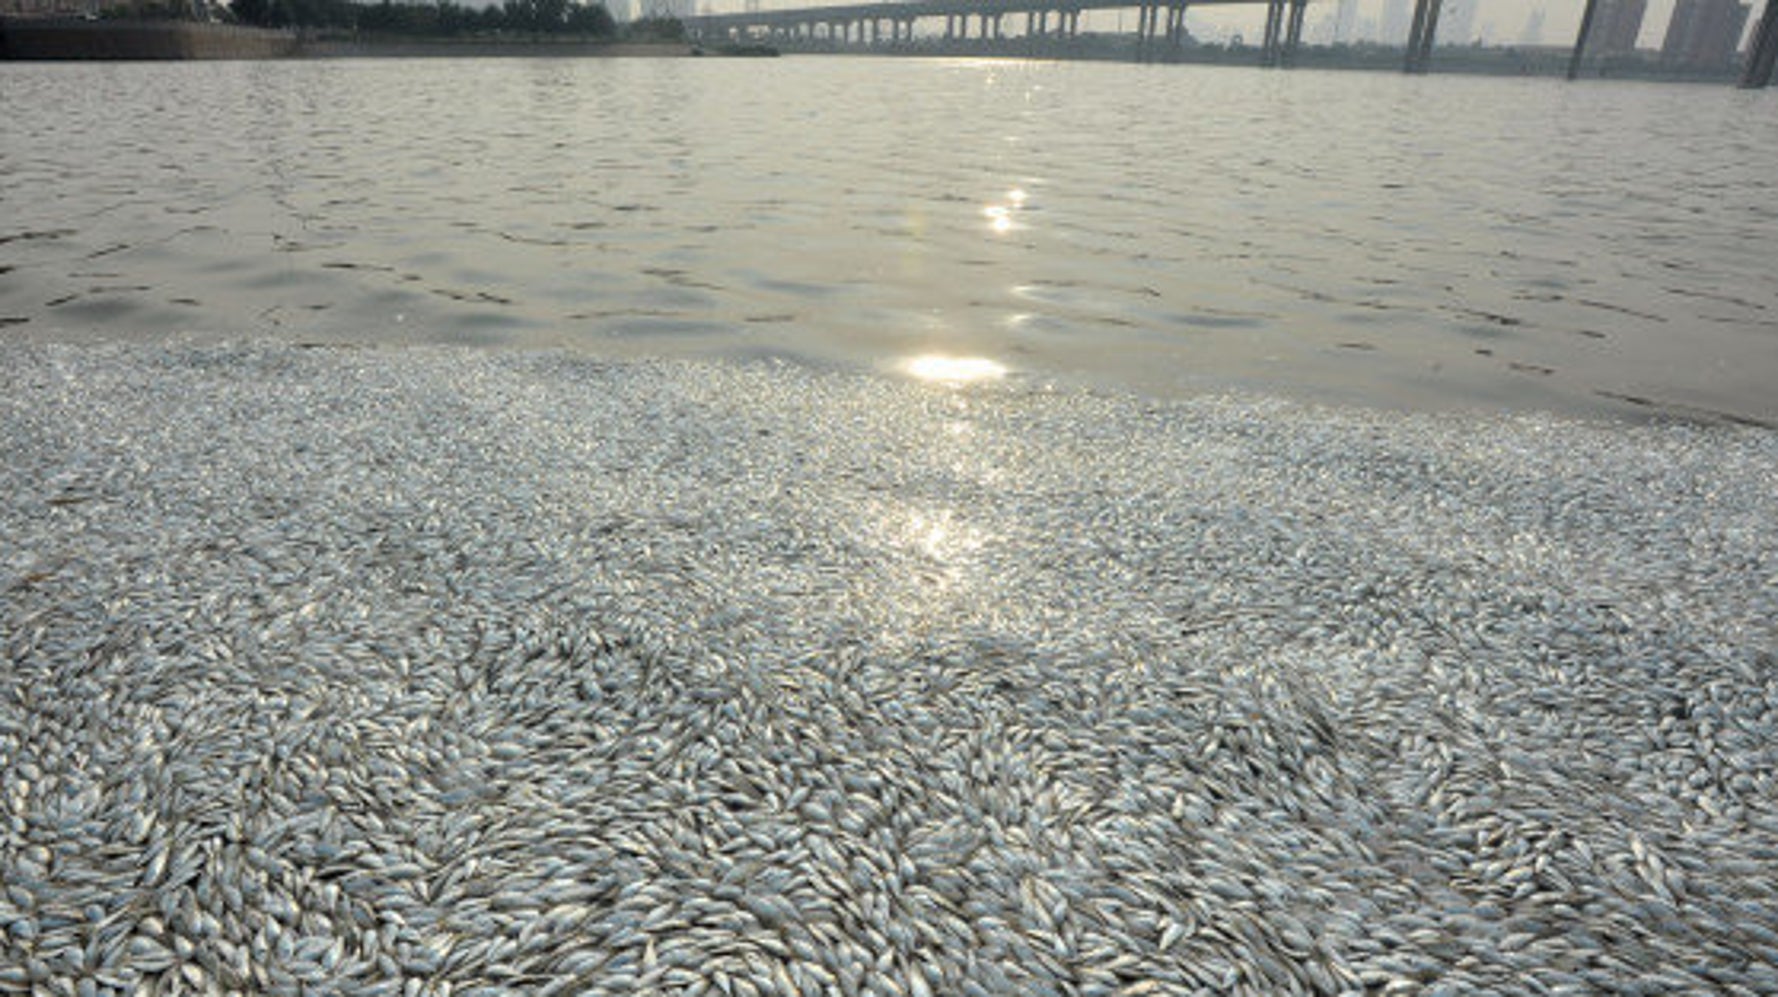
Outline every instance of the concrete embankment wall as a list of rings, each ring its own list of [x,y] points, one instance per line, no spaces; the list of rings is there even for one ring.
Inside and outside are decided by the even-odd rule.
[[[306,57],[323,58],[372,57],[377,58],[452,57],[546,57],[620,56],[665,57],[693,55],[693,47],[687,43],[615,43],[598,41],[496,40],[423,40],[371,39],[361,41],[339,40],[313,40],[302,43],[300,54]]]
[[[0,23],[0,58],[74,60],[129,59],[253,59],[296,55],[298,40],[293,32],[214,24],[165,21],[93,21],[59,20],[7,20]]]

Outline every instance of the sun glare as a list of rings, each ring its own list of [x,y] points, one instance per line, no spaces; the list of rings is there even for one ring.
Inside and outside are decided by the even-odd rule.
[[[986,357],[958,357],[935,354],[928,354],[909,359],[904,368],[910,375],[923,381],[951,385],[959,385],[999,379],[1007,374],[1007,368],[1002,364]]]

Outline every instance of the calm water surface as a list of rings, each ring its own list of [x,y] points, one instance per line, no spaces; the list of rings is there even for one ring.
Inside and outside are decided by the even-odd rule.
[[[611,353],[780,353],[816,362],[881,365],[927,351],[989,356],[1024,372],[1174,393],[1235,384],[1395,405],[1712,413],[1778,423],[1778,196],[1778,94],[1709,87],[1065,63],[792,58],[777,60],[446,60],[0,66],[0,336],[275,335],[303,341],[567,345]]]

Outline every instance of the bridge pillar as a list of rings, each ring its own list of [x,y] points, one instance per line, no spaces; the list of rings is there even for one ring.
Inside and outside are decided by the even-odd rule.
[[[1778,0],[1767,0],[1761,19],[1750,44],[1748,59],[1739,85],[1744,88],[1763,88],[1771,82],[1778,59]]]
[[[1440,0],[1416,0],[1416,6],[1407,45],[1403,72],[1424,74],[1428,68],[1440,10]],[[1596,0],[1588,0],[1588,17]],[[1583,17],[1583,33],[1585,28]]]
[[[1186,34],[1184,23],[1188,5],[1184,3],[1172,3],[1168,8],[1167,40],[1170,60],[1177,60],[1183,48],[1183,42]]]
[[[1264,67],[1272,67],[1278,64],[1284,17],[1285,0],[1267,0],[1267,11],[1259,63]]]
[[[1566,75],[1567,80],[1571,81],[1577,78],[1597,7],[1597,0],[1587,0],[1570,58]]]
[[[1289,19],[1289,26],[1282,56],[1282,63],[1286,68],[1294,65],[1301,38],[1307,0],[1291,0],[1291,7]]]

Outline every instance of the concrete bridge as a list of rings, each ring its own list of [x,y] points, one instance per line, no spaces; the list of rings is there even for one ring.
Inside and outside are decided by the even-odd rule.
[[[694,39],[707,44],[765,42],[792,44],[826,41],[833,44],[883,48],[903,47],[915,38],[915,25],[925,21],[928,36],[949,41],[1008,38],[1007,19],[1023,19],[1022,34],[1029,38],[1068,41],[1078,37],[1081,14],[1088,10],[1128,9],[1137,11],[1137,56],[1145,62],[1181,48],[1186,38],[1184,20],[1188,6],[1265,5],[1268,19],[1260,52],[1261,65],[1289,65],[1299,44],[1308,0],[909,0],[905,2],[872,2],[688,17],[685,22]]]
[[[696,16],[684,20],[694,40],[707,44],[769,42],[788,45],[822,43],[873,48],[903,48],[915,40],[915,24],[930,22],[925,36],[954,43],[971,39],[996,40],[1007,38],[1006,18],[1023,18],[1023,37],[1065,43],[1077,38],[1082,11],[1134,9],[1137,13],[1136,55],[1143,62],[1176,56],[1186,40],[1184,21],[1188,7],[1263,3],[1268,13],[1258,59],[1262,66],[1291,66],[1300,43],[1307,0],[907,0],[903,2],[875,1],[803,8]],[[1743,87],[1765,87],[1772,78],[1778,61],[1778,0],[1768,0],[1750,46],[1741,81]],[[1426,73],[1431,59],[1441,0],[1415,0],[1412,23],[1405,48],[1404,71]],[[1570,80],[1577,76],[1599,0],[1587,0],[1568,71]]]

